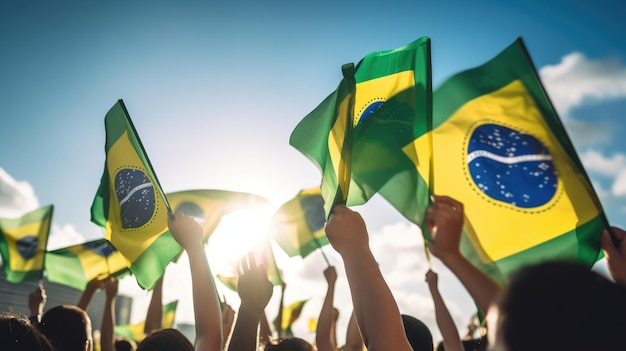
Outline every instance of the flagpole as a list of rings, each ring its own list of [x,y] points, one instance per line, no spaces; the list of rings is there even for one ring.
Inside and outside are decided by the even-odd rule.
[[[331,266],[330,262],[329,262],[328,258],[324,252],[321,245],[318,241],[314,234],[315,233],[310,232],[311,237],[312,237],[314,242],[320,251],[324,259],[329,267]]]

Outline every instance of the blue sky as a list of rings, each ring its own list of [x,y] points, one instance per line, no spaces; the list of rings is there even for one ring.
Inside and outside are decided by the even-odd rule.
[[[316,186],[321,176],[313,164],[287,144],[294,126],[338,85],[343,63],[359,61],[366,53],[403,46],[424,35],[432,39],[433,87],[455,73],[484,63],[521,35],[548,91],[590,175],[612,224],[626,227],[626,146],[621,142],[626,136],[621,117],[626,106],[626,28],[622,25],[626,4],[614,1],[433,1],[327,1],[299,2],[277,1],[184,2],[114,1],[101,2],[69,1],[57,2],[3,0],[0,4],[0,165],[0,215],[13,216],[40,205],[55,204],[53,245],[101,237],[103,232],[89,221],[89,207],[98,185],[104,162],[104,115],[117,99],[123,98],[165,191],[201,188],[247,191],[264,196],[278,206],[295,195],[301,189]],[[417,250],[407,259],[378,257],[402,308],[419,315],[416,305],[428,310],[428,296],[422,282],[425,265],[419,241],[407,236],[400,241]],[[379,248],[397,245],[389,228],[411,232],[415,230],[385,202],[377,198],[360,208]],[[314,257],[293,272],[294,286],[315,286],[321,296],[325,291],[320,258]],[[463,296],[453,308],[458,325],[463,327],[473,306]],[[456,282],[440,268],[441,274],[452,288]],[[402,275],[409,268],[413,277]],[[336,297],[341,303],[350,297]],[[340,264],[329,248],[328,254]]]

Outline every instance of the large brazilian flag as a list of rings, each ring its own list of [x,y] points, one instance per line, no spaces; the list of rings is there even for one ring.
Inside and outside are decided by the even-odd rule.
[[[590,266],[600,257],[600,234],[606,223],[602,208],[571,142],[541,83],[521,37],[493,59],[479,67],[454,75],[435,91],[432,124],[426,132],[405,148],[433,193],[451,196],[464,203],[465,213],[464,237],[462,243],[462,253],[476,265],[500,283],[504,283],[511,273],[523,266],[545,260],[575,261]]]
[[[303,259],[318,248],[329,243],[324,231],[325,217],[323,205],[323,200],[320,188],[302,190],[292,199],[288,201],[279,208],[273,216],[270,225],[270,235],[279,246],[291,257],[300,255]]]
[[[118,278],[127,273],[129,264],[128,260],[105,239],[101,239],[71,246],[47,252],[45,256],[46,273],[46,277],[49,281],[75,288],[79,290],[84,290],[88,282],[94,279],[103,279],[110,276],[114,276]]]
[[[169,206],[122,100],[119,100],[105,116],[106,141],[105,145],[106,161],[102,178],[91,208],[91,220],[96,224],[106,228],[105,238],[130,261],[130,269],[140,286],[145,289],[151,289],[163,274],[168,263],[181,252],[181,248],[168,231],[168,218]]]
[[[431,112],[430,38],[423,37],[401,48],[370,53],[359,62],[354,73],[355,88],[351,89],[350,76],[344,68],[344,78],[337,89],[299,123],[291,134],[290,144],[318,165],[323,173],[321,186],[326,218],[329,216],[335,203],[344,202],[348,205],[362,205],[377,192],[384,193],[389,192],[392,196],[410,203],[418,189],[388,187],[389,180],[396,177],[396,183],[416,184],[414,167],[401,149],[417,137],[416,120],[425,120]],[[427,202],[428,192],[420,189],[423,193]]]
[[[44,260],[44,256],[48,240],[53,210],[53,204],[30,212],[19,218],[13,219],[0,219],[0,252],[7,281],[14,283],[25,281],[38,280],[43,278]]]

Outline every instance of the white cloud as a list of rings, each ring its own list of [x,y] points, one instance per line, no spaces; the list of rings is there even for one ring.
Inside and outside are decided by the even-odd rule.
[[[580,156],[581,160],[584,166],[588,171],[597,173],[612,179],[611,195],[618,197],[626,196],[626,155],[620,153],[616,153],[610,157],[606,157],[602,154],[593,150],[584,151]],[[596,183],[593,188],[600,189]]]
[[[560,116],[572,140],[579,147],[596,143],[606,144],[610,142],[613,125],[607,121],[598,121],[588,122],[575,119],[569,113],[574,109],[587,103],[599,103],[606,100],[622,98],[626,98],[626,67],[622,66],[615,60],[590,60],[581,53],[575,52],[563,57],[560,63],[543,67],[539,71],[542,81],[551,100]]]
[[[86,241],[84,236],[77,231],[73,224],[66,224],[62,226],[52,225],[48,241],[48,250],[53,250],[61,248],[75,245],[83,243]]]
[[[626,169],[626,155],[619,153],[614,154],[612,157],[608,158],[601,154],[601,153],[594,150],[588,150],[580,154],[580,158],[585,168],[591,171],[599,173],[606,176],[613,176],[620,172],[620,170]]]
[[[3,169],[0,167],[0,217],[5,218],[16,218],[21,216],[30,211],[36,210],[39,206],[39,202],[35,194],[32,186],[27,181],[17,181]]]
[[[560,64],[544,66],[539,72],[545,87],[549,94],[554,105],[561,115],[568,116],[571,109],[576,107],[588,101],[596,101],[626,97],[626,67],[622,67],[616,60],[595,61],[590,60],[581,53],[574,52],[564,56]]]

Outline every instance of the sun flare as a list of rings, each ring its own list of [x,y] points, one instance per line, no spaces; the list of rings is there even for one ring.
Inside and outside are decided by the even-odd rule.
[[[220,223],[210,238],[207,244],[207,254],[214,273],[234,273],[241,259],[254,247],[267,238],[270,221],[275,209],[268,207],[240,210],[222,217]]]

